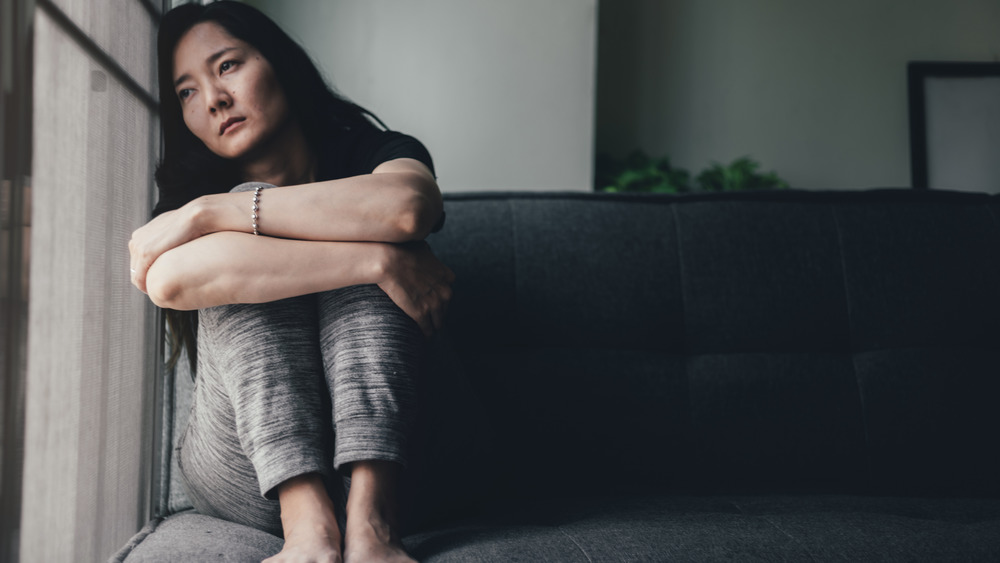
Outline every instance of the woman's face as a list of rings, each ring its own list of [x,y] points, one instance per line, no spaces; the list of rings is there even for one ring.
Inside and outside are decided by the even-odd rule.
[[[173,68],[174,90],[179,100],[185,124],[212,152],[222,157],[232,159],[244,157],[261,147],[289,122],[289,113],[287,101],[270,64],[254,47],[230,35],[220,26],[212,22],[204,22],[194,26],[182,36],[174,51]]]

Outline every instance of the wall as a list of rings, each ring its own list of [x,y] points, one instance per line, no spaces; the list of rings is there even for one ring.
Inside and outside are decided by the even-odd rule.
[[[302,0],[294,2],[259,0],[250,2],[270,15],[308,50],[340,92],[376,113],[392,128],[415,135],[428,146],[435,160],[439,183],[444,191],[532,189],[589,190],[591,185],[593,147],[595,80],[596,0],[476,0]]]
[[[1000,3],[996,0],[839,0],[835,2],[788,0],[619,0],[601,3],[598,66],[597,149],[619,156],[639,147],[656,156],[669,155],[675,164],[696,172],[714,160],[726,162],[746,154],[755,157],[767,170],[774,169],[796,187],[816,189],[858,189],[880,186],[910,185],[906,63],[911,60],[1000,61]]]

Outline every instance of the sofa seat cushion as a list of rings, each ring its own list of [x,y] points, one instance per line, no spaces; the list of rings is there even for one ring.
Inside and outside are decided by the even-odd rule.
[[[844,496],[729,496],[683,497],[655,496],[556,500],[495,504],[485,507],[478,516],[407,536],[403,541],[411,554],[422,562],[548,561],[561,562],[670,560],[675,561],[731,560],[752,561],[898,561],[1000,561],[1000,499],[939,499]],[[189,512],[165,518],[143,537],[139,535],[121,559],[130,563],[169,561],[259,561],[281,550],[281,539],[235,524]]]
[[[125,546],[112,558],[110,562],[151,563],[210,561],[224,563],[259,562],[281,550],[283,539],[250,527],[199,514],[191,509],[168,517],[152,520]]]

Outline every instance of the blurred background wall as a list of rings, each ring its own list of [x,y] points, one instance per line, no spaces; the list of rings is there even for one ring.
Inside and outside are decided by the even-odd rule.
[[[910,60],[1000,61],[1000,1],[994,0],[688,0],[608,0],[601,3],[598,70],[597,150],[620,156],[639,147],[655,156],[669,155],[675,165],[696,171],[716,160],[726,162],[747,154],[779,173],[794,187],[817,189],[858,189],[883,186],[910,186],[906,64]]]
[[[797,187],[816,189],[858,189],[881,186],[909,186],[906,62],[912,60],[1000,61],[1000,1],[988,0],[616,0],[560,0],[364,0],[253,0],[307,46],[341,91],[374,110],[394,128],[413,133],[427,143],[438,162],[444,190],[515,189],[589,189],[594,151],[620,157],[638,148],[654,156],[670,156],[674,164],[696,172],[714,161],[727,162],[747,154]]]
[[[248,2],[272,16],[286,31],[299,40],[340,92],[375,113],[392,128],[414,135],[426,144],[435,160],[439,183],[444,191],[512,190],[527,189],[591,190],[594,125],[596,12],[597,0],[296,0],[256,0]]]

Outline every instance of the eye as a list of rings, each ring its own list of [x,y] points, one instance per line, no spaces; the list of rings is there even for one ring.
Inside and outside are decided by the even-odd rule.
[[[181,89],[177,94],[179,99],[183,101],[187,99],[191,94],[191,89],[189,88],[184,88],[186,89]]]
[[[221,63],[219,69],[221,74],[232,68],[236,65],[236,61],[229,60]]]

